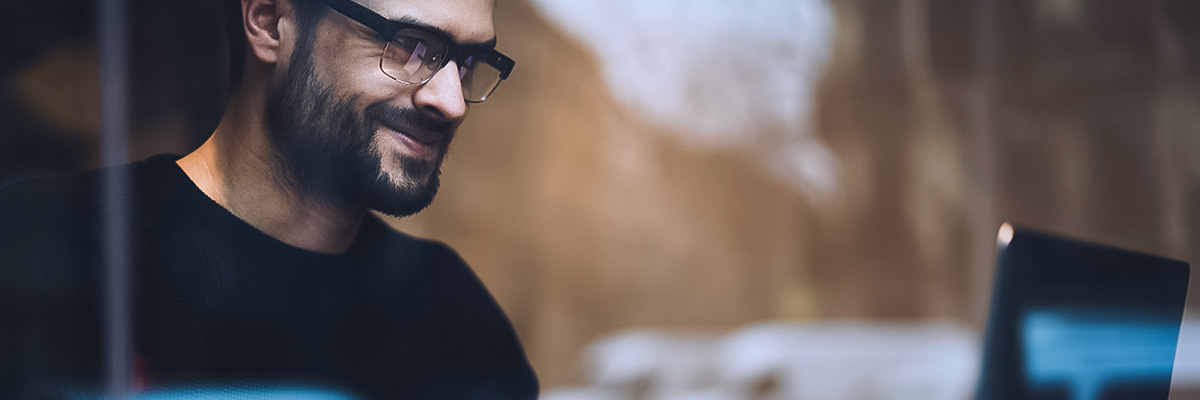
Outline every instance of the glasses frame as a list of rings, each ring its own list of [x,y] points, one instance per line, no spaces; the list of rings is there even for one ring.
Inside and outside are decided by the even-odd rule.
[[[379,61],[380,71],[393,80],[406,84],[425,84],[446,66],[453,59],[461,66],[466,57],[475,56],[480,58],[479,62],[484,62],[496,68],[500,73],[499,79],[487,93],[482,95],[479,100],[471,100],[464,97],[464,101],[471,103],[479,103],[485,101],[498,87],[500,82],[506,80],[515,66],[515,61],[494,49],[477,46],[466,46],[459,44],[442,32],[423,26],[389,19],[368,8],[350,0],[322,0],[320,1],[332,9],[382,35],[385,45]],[[383,65],[387,49],[398,32],[405,29],[419,30],[444,41],[447,46],[447,53],[438,66],[431,75],[420,82],[410,82],[396,78],[386,72]]]

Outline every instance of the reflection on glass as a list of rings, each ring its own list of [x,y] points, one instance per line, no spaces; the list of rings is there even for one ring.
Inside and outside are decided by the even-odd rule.
[[[357,400],[357,398],[335,391],[317,388],[289,386],[233,387],[206,387],[179,388],[167,390],[157,390],[130,396],[127,400],[274,400]]]
[[[1110,311],[1107,315],[1099,310],[1040,310],[1027,313],[1023,322],[1022,335],[1025,369],[1030,387],[1037,392],[1055,392],[1064,389],[1071,400],[1096,400],[1109,389],[1134,389],[1170,380],[1179,326],[1164,321],[1141,318],[1132,312],[1122,313]]]

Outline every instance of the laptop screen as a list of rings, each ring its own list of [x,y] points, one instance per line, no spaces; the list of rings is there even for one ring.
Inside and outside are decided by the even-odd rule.
[[[1002,238],[985,343],[982,374],[977,399],[1052,399],[1075,400],[1110,399],[1167,399],[1179,330],[1186,298],[1189,268],[1184,262],[1070,240],[1051,235],[1013,229],[1006,224]]]

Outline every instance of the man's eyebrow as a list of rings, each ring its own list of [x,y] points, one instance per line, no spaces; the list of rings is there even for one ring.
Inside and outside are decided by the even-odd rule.
[[[437,32],[442,35],[453,40],[453,35],[443,29],[411,16],[404,16],[393,20],[393,21],[421,27],[433,31]],[[494,49],[496,45],[496,37],[495,36],[483,42],[467,43],[454,42],[463,48],[480,49]]]

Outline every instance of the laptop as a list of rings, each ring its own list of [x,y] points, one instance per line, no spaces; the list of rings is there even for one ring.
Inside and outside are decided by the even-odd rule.
[[[1005,225],[1000,228],[998,257],[984,345],[981,375],[976,396],[977,400],[1006,400],[1059,399],[1064,400],[1167,399],[1191,267],[1185,262],[1080,241]]]

